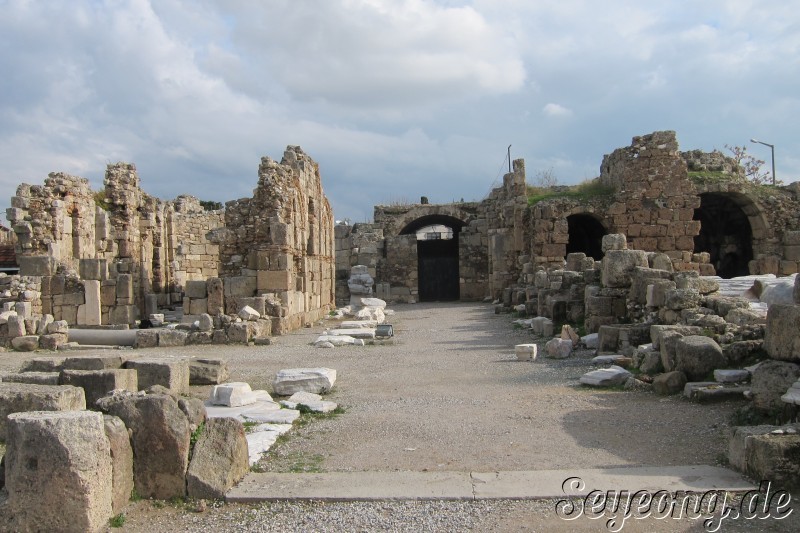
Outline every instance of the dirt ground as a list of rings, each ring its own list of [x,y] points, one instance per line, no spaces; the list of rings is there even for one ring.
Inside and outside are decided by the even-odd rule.
[[[280,368],[329,366],[339,372],[335,388],[327,397],[344,407],[343,415],[316,418],[296,428],[259,463],[258,469],[283,472],[376,470],[451,471],[541,470],[629,466],[712,465],[725,463],[729,422],[740,401],[701,405],[676,397],[660,397],[648,392],[591,389],[578,385],[579,376],[592,368],[589,351],[562,361],[539,358],[533,362],[517,362],[513,345],[534,341],[530,332],[514,326],[510,315],[495,315],[491,305],[463,303],[395,305],[395,315],[387,319],[394,325],[395,342],[391,345],[318,349],[309,345],[324,328],[321,324],[276,338],[271,346],[201,346],[128,352],[179,357],[220,357],[229,360],[232,380],[249,382],[253,388],[271,389],[271,380]],[[139,501],[129,506],[124,527],[110,531],[198,531],[226,524],[238,530],[326,530],[321,524],[336,525],[325,513],[337,512],[344,530],[418,530],[411,520],[407,528],[390,522],[361,522],[363,517],[381,508],[381,504],[303,504],[254,506],[209,504],[204,512],[195,512],[196,504]],[[535,531],[607,529],[600,521],[587,519],[565,522],[555,516],[555,502],[468,502],[454,507],[394,502],[400,508],[377,515],[434,514],[445,522],[420,525],[422,530],[466,529]],[[624,530],[702,530],[699,521],[651,521],[628,521]],[[796,530],[797,521],[760,520],[734,523],[735,530]],[[0,353],[0,371],[14,371],[30,354]],[[193,387],[193,394],[205,398],[210,387]],[[304,522],[290,521],[300,508]],[[263,512],[274,518],[265,522]]]

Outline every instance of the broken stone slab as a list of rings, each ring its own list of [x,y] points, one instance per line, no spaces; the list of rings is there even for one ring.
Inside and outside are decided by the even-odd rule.
[[[215,406],[208,401],[205,402],[205,407],[208,418],[229,417],[236,418],[243,422],[249,419],[245,417],[245,413],[249,414],[253,419],[261,414],[281,409],[281,405],[276,402],[264,399],[265,400],[258,400],[256,403],[238,407]]]
[[[721,384],[717,382],[712,382],[708,381],[702,382],[693,382],[689,381],[684,385],[683,393],[684,397],[689,398],[693,398],[697,390],[707,387],[717,386],[721,386]]]
[[[532,361],[536,359],[537,355],[537,349],[538,349],[536,344],[519,344],[515,346],[515,352],[516,356],[519,361]]]
[[[798,380],[789,388],[785,394],[781,396],[781,401],[785,403],[796,405],[800,405],[800,380]]]
[[[103,370],[62,370],[60,378],[62,384],[80,387],[85,391],[87,408],[94,409],[97,400],[107,395],[110,391],[125,390],[132,392],[138,391],[138,378],[136,370],[116,368]]]
[[[362,339],[375,339],[375,329],[369,328],[350,328],[348,329],[333,329],[328,331],[326,335],[335,336],[348,336],[353,338]]]
[[[105,434],[109,441],[112,466],[112,514],[119,514],[129,503],[134,486],[133,471],[133,453],[128,432],[122,420],[117,417],[109,415],[103,415],[104,427]]]
[[[168,499],[176,497],[183,498],[186,493],[186,474],[190,444],[190,427],[186,415],[181,411],[175,398],[165,394],[151,394],[123,393],[101,398],[96,404],[105,413],[119,417],[131,432],[131,441],[135,458],[134,467],[134,480],[136,491],[142,498]]]
[[[305,391],[319,394],[329,392],[334,385],[336,380],[337,374],[335,369],[325,368],[296,368],[280,370],[277,374],[273,384],[274,393],[283,396],[289,396],[297,392]]]
[[[281,405],[290,409],[296,409],[297,405],[302,403],[323,401],[322,395],[301,391],[294,394],[287,399],[279,401]]]
[[[229,378],[229,372],[227,360],[222,359],[193,359],[189,361],[190,369],[190,385],[215,385],[225,383]]]
[[[366,328],[370,328],[374,329],[378,326],[378,322],[374,320],[362,320],[358,321],[348,320],[349,321],[344,321],[337,325],[335,329],[343,329]]]
[[[239,309],[238,315],[242,320],[249,321],[253,321],[257,320],[262,316],[256,310],[246,304],[240,311]]]
[[[581,340],[587,349],[597,349],[599,346],[599,333],[592,333],[581,337]]]
[[[748,370],[738,369],[715,369],[713,374],[715,381],[722,383],[738,383],[750,380],[750,373]]]
[[[87,411],[46,412],[35,411],[11,414],[8,418],[8,433],[5,460],[5,483],[8,494],[8,504],[14,531],[99,531],[105,528],[112,513],[112,497],[113,475],[109,442],[105,434],[103,417],[100,413]]]
[[[300,417],[300,411],[295,409],[287,409],[281,409],[258,411],[248,411],[241,414],[242,418],[247,421],[276,424],[291,424]]]
[[[56,351],[69,340],[67,334],[46,334],[39,336],[39,347],[44,350]]]
[[[69,411],[86,409],[86,401],[83,389],[67,385],[43,385],[1,382],[0,387],[0,440],[6,440],[6,426],[7,416],[13,413],[32,411]]]
[[[695,388],[692,392],[690,398],[701,403],[708,403],[716,401],[739,400],[744,398],[745,392],[749,390],[746,386],[724,385],[718,384]]]
[[[260,399],[267,401],[272,401],[272,399],[266,391],[253,391],[248,383],[242,382],[232,382],[215,385],[212,390],[208,401],[213,405],[217,405],[229,407],[239,407],[254,404]]]
[[[767,425],[759,425],[757,426],[744,426],[734,427],[732,436],[729,442],[728,453],[728,457],[730,465],[739,472],[745,472],[747,468],[746,462],[746,458],[751,437],[770,433],[777,426]]]
[[[125,368],[134,369],[138,372],[138,383],[140,388],[144,390],[154,385],[160,385],[175,393],[180,394],[186,392],[189,387],[190,373],[188,360],[184,359],[131,359],[125,363]]]
[[[232,418],[215,418],[207,421],[194,447],[191,460],[186,475],[188,497],[196,499],[223,499],[227,491],[242,479],[249,470],[248,444],[242,422]]]
[[[610,365],[614,364],[615,359],[619,356],[616,355],[600,355],[595,357],[590,361],[594,365]]]
[[[27,352],[34,351],[39,348],[39,336],[35,335],[23,335],[11,339],[11,344],[14,349],[18,351]]]
[[[13,373],[2,376],[2,382],[13,383],[22,383],[44,385],[59,385],[60,372],[23,372],[21,373]]]
[[[608,387],[612,386],[623,385],[632,374],[628,371],[618,366],[611,366],[610,368],[594,370],[583,375],[579,380],[581,384],[590,386],[603,387]]]
[[[68,332],[68,340],[83,345],[114,346],[134,346],[136,342],[136,330],[124,329],[117,330],[107,329],[82,329],[70,328]],[[62,331],[53,331],[50,333],[65,333]],[[51,326],[58,323],[54,322]]]
[[[351,336],[347,335],[320,335],[313,344],[317,345],[323,343],[329,343],[335,346],[355,345],[360,344],[355,341],[359,340]]]
[[[246,437],[248,445],[248,460],[250,467],[261,459],[263,454],[267,452],[276,441],[279,436],[284,434],[292,428],[291,424],[269,424],[265,423],[255,427],[252,431],[247,433]]]
[[[545,343],[545,356],[549,358],[562,359],[569,357],[573,349],[572,341],[559,338],[554,338]]]
[[[317,413],[328,413],[333,411],[338,408],[338,404],[334,402],[330,401],[323,400],[316,402],[306,402],[299,404],[309,411]]]

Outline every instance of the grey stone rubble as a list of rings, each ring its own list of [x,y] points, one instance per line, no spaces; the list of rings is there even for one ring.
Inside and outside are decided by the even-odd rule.
[[[613,364],[610,368],[594,370],[583,375],[579,380],[581,384],[590,386],[605,387],[623,385],[632,375],[629,371]]]
[[[298,368],[294,369],[285,369],[278,372],[273,383],[273,389],[276,394],[285,396],[289,396],[297,392],[309,392],[318,394],[329,392],[334,385],[337,377],[336,370],[328,368]]]

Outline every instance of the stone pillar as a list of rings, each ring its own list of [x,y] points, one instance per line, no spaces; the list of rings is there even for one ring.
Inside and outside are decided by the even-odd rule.
[[[6,456],[6,486],[9,495],[8,502],[16,531],[98,531],[104,528],[112,514],[112,467],[109,442],[105,434],[102,414],[88,411],[45,412],[35,411],[10,414],[8,418],[8,435]]]
[[[98,280],[84,280],[85,303],[78,306],[77,323],[80,325],[101,325],[101,305],[100,286],[101,282]]]

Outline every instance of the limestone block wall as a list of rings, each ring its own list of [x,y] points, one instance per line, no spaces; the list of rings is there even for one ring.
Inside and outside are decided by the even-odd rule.
[[[525,230],[527,215],[527,190],[524,161],[520,159],[513,162],[513,171],[504,175],[502,186],[494,189],[481,205],[481,217],[486,219],[488,247],[488,272],[489,282],[488,293],[494,298],[499,298],[503,290],[516,282],[521,273],[521,265],[518,260],[519,256],[526,253],[529,248],[529,238],[526,238]]]
[[[350,295],[347,283],[352,266],[361,265],[367,266],[370,275],[373,279],[377,278],[378,263],[385,258],[385,244],[383,228],[376,224],[357,223],[352,226],[348,224],[339,224],[334,227],[335,243],[335,286],[336,304],[340,306],[348,305]],[[375,292],[377,297],[385,299],[391,299],[389,294]]]
[[[212,233],[211,240],[220,246],[220,276],[224,281],[226,312],[237,312],[237,299],[263,295],[282,303],[273,316],[273,333],[280,333],[297,328],[326,314],[334,305],[334,244],[333,217],[329,202],[323,192],[318,165],[297,146],[289,146],[280,163],[264,156],[258,170],[259,180],[253,197],[226,203],[224,228]]]
[[[200,204],[199,200],[192,196],[185,195],[178,197],[167,214],[167,224],[169,228],[169,244],[168,257],[170,286],[173,292],[179,292],[179,287],[185,287],[187,281],[202,280],[219,276],[219,245],[208,240],[206,236],[211,232],[223,226],[225,222],[224,210],[206,211]]]

